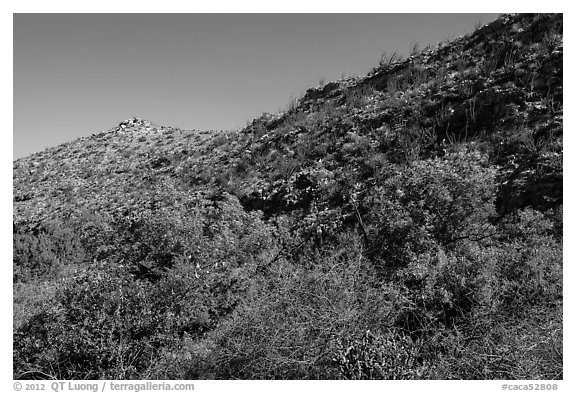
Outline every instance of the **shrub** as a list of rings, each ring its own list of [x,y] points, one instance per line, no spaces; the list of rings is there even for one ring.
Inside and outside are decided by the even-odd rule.
[[[353,380],[368,379],[415,379],[421,377],[423,372],[426,368],[422,357],[419,353],[419,346],[410,338],[406,336],[389,334],[385,335],[375,335],[368,330],[360,338],[351,338],[337,339],[335,361],[340,369],[340,378]]]
[[[155,365],[157,358],[175,352],[184,337],[196,337],[213,328],[222,317],[232,311],[247,287],[241,271],[233,270],[214,273],[199,280],[193,274],[193,266],[180,266],[155,283],[145,280],[136,280],[122,268],[100,265],[80,273],[61,287],[55,295],[55,301],[46,304],[51,306],[36,314],[16,330],[14,336],[14,370],[15,378],[33,369],[60,379],[145,379],[158,371],[162,377],[167,370],[156,370]]]
[[[73,264],[80,264],[84,262],[86,256],[77,234],[63,223],[55,221],[46,223],[32,231],[16,228],[13,235],[13,282],[24,282],[43,277],[55,277],[57,273],[64,265]]]
[[[363,202],[363,210],[371,212],[366,221],[371,239],[372,256],[379,260],[383,267],[405,266],[419,254],[440,247],[452,247],[458,242],[464,240],[479,241],[494,234],[490,220],[494,215],[495,170],[487,166],[485,158],[476,153],[459,153],[444,157],[418,161],[405,168],[400,167],[388,169],[389,174],[380,186],[375,188]]]
[[[106,378],[115,379],[138,378],[179,372],[174,364],[178,345],[186,337],[197,338],[216,327],[219,321],[234,310],[251,286],[249,276],[273,242],[270,232],[257,213],[245,213],[236,199],[224,194],[212,200],[198,195],[189,201],[189,209],[180,214],[168,215],[166,210],[146,211],[115,224],[124,230],[111,237],[112,250],[106,253],[102,261],[96,261],[84,271],[80,270],[57,289],[53,299],[45,299],[47,308],[30,316],[16,329],[14,337],[15,357],[15,376],[34,370],[63,379],[87,379]],[[159,369],[155,361],[159,356],[170,370]],[[95,234],[106,235],[102,226],[95,225]],[[169,264],[163,264],[162,256],[170,256]],[[134,270],[138,266],[149,266],[148,270]]]
[[[556,233],[555,223],[544,214],[529,207],[508,217],[502,224],[506,241],[501,246],[502,257],[500,258],[499,273],[503,307],[511,313],[516,314],[532,309],[536,306],[546,308],[555,306],[562,300],[562,240],[556,240]]]
[[[190,357],[198,360],[190,364],[189,375],[210,375],[214,378],[235,379],[256,379],[335,378],[339,376],[338,366],[333,360],[335,338],[360,333],[368,326],[376,328],[387,322],[395,295],[377,282],[361,253],[361,243],[355,235],[347,234],[341,236],[348,241],[349,249],[326,249],[321,252],[308,254],[295,264],[281,258],[254,281],[254,286],[232,314],[202,340],[202,345],[190,345]]]

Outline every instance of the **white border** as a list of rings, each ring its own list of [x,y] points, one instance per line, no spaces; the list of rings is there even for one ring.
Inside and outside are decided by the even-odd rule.
[[[446,1],[441,3],[417,0],[408,2],[366,1],[340,2],[294,0],[273,4],[269,1],[221,1],[201,5],[169,0],[148,2],[102,0],[97,2],[49,1],[12,1],[2,16],[3,33],[2,38],[4,58],[3,63],[3,120],[13,129],[12,53],[13,13],[90,13],[97,12],[132,13],[136,12],[155,13],[199,13],[274,13],[278,12],[315,13],[439,13],[532,12],[564,12],[564,26],[565,64],[574,65],[573,46],[574,28],[568,2],[552,1],[521,1],[505,2],[492,0],[476,2]],[[359,382],[331,381],[197,381],[197,391],[242,391],[299,390],[310,391],[319,389],[338,392],[356,389],[369,392],[398,391],[479,392],[500,391],[502,383],[497,381],[413,381],[389,382],[367,381]],[[12,392],[12,317],[12,306],[11,233],[9,229],[10,218],[8,214],[12,209],[12,199],[8,185],[11,180],[11,170],[8,163],[13,143],[12,132],[4,129],[1,145],[3,163],[1,173],[5,191],[1,194],[2,208],[1,240],[5,259],[0,265],[2,281],[0,296],[2,313],[6,322],[0,325],[2,342],[0,360],[0,391]],[[574,374],[569,370],[576,370],[573,357],[574,339],[570,332],[574,331],[574,291],[570,281],[574,276],[574,248],[569,240],[564,249],[564,279],[565,285],[564,334],[564,381],[557,381],[562,391],[575,391]],[[565,94],[565,101],[565,146],[569,154],[565,154],[564,198],[569,202],[565,205],[564,238],[570,239],[573,233],[574,209],[571,203],[574,199],[573,174],[575,156],[571,154],[574,146],[573,119],[571,109],[574,101],[570,94]],[[565,91],[571,92],[574,80],[573,73],[567,72],[564,76]]]

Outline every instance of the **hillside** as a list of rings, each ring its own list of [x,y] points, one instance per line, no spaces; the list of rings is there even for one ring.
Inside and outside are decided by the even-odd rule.
[[[14,378],[98,379],[197,378],[258,379],[297,378],[562,379],[562,304],[563,72],[562,15],[505,15],[464,37],[413,53],[405,60],[391,54],[366,76],[346,78],[309,89],[282,113],[264,114],[239,131],[199,131],[160,126],[138,118],[126,120],[114,128],[14,161]]]

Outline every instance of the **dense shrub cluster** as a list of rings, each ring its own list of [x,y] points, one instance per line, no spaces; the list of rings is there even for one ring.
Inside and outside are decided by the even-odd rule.
[[[13,234],[13,276],[14,282],[28,282],[40,277],[49,276],[56,276],[61,268],[71,262],[78,263],[83,263],[86,256],[77,233],[58,222],[49,222],[30,231],[25,228],[15,227]]]
[[[29,371],[40,372],[62,379],[126,378],[163,377],[167,371],[156,368],[158,358],[172,352],[185,337],[198,337],[217,326],[219,321],[232,312],[250,288],[247,279],[264,247],[271,247],[268,230],[255,213],[245,213],[238,203],[223,194],[215,202],[196,195],[189,199],[190,209],[170,217],[164,212],[146,212],[139,216],[120,219],[114,223],[116,238],[110,238],[106,250],[101,247],[92,250],[94,263],[75,271],[73,277],[66,277],[57,287],[54,298],[44,303],[39,312],[20,324],[15,333],[15,371],[25,372]],[[50,271],[19,263],[24,267],[50,281]],[[93,235],[106,236],[103,226],[82,222],[83,227],[93,229]],[[66,263],[81,266],[83,261],[72,257]],[[49,260],[56,267],[58,261]]]
[[[147,213],[145,221],[117,222],[118,236],[132,236],[130,242],[121,237],[114,248],[91,265],[71,259],[78,267],[73,276],[54,282],[50,272],[30,269],[57,288],[15,330],[15,377],[51,376],[62,379],[103,378],[259,378],[263,379],[326,378],[499,378],[539,376],[553,379],[561,376],[561,336],[562,262],[561,241],[554,227],[554,213],[525,209],[496,222],[489,192],[491,171],[473,158],[451,157],[418,163],[386,181],[361,203],[371,211],[364,221],[369,239],[360,230],[348,229],[321,243],[309,231],[293,231],[294,240],[287,239],[293,226],[287,221],[278,219],[267,224],[255,213],[247,213],[231,196],[221,195],[214,201],[196,196],[187,215]],[[161,264],[160,252],[171,256],[170,264]],[[484,225],[490,228],[490,237],[476,233]],[[534,322],[533,314],[548,321],[544,326]]]

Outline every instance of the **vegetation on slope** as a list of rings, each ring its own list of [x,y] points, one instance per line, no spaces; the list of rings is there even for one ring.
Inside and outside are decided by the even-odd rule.
[[[393,57],[362,78],[348,78],[312,89],[281,114],[265,114],[240,131],[203,132],[163,127],[138,119],[125,120],[115,128],[14,162],[14,377],[73,379],[223,378],[232,379],[327,378],[562,379],[562,15],[507,15],[467,36],[412,55],[404,61]]]

